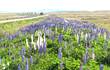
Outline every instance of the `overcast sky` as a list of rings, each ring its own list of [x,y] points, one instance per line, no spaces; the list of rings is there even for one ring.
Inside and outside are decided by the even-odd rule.
[[[26,12],[30,11],[29,12],[33,11],[33,12],[37,11],[35,12],[43,11],[47,12],[48,11],[76,11],[85,10],[89,11],[102,10],[110,10],[110,0],[0,0],[0,12]]]

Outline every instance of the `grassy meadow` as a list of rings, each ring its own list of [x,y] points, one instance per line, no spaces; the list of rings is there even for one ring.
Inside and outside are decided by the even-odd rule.
[[[36,15],[36,18],[24,20],[16,21],[12,22],[0,23],[0,34],[2,37],[5,32],[11,34],[15,33],[15,32],[21,28],[22,28],[29,25],[34,24],[38,22],[43,20],[45,17],[43,16],[37,17]]]
[[[110,30],[110,11],[95,11],[91,12],[87,11],[81,11],[83,12],[79,11],[75,11],[77,12],[59,12],[51,13],[51,15],[56,15],[56,16],[68,19],[74,20],[85,21],[96,24],[98,27],[106,28],[109,32]]]

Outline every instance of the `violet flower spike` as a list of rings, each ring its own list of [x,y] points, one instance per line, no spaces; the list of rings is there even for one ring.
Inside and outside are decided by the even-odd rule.
[[[30,63],[33,64],[33,58],[34,57],[30,56]]]
[[[28,59],[27,57],[26,59],[26,66],[25,70],[29,70]]]
[[[18,70],[21,70],[21,67],[19,63],[18,66]]]
[[[58,53],[58,58],[61,59],[62,59],[62,48],[59,48]]]
[[[104,66],[103,64],[100,64],[100,70],[103,70]]]

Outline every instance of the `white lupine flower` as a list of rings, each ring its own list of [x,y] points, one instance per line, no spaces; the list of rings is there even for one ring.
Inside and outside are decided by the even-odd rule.
[[[86,32],[85,37],[85,41],[87,41],[88,34]]]
[[[95,59],[95,55],[96,54],[92,53],[92,59]]]
[[[33,33],[31,36],[31,43],[33,46],[35,51],[37,48],[36,47],[36,43],[34,42]]]
[[[31,43],[33,44],[34,43],[33,38],[33,33],[31,36]]]
[[[92,47],[92,59],[95,59],[94,47],[93,49]]]
[[[79,43],[79,35],[77,33],[77,43]]]
[[[38,36],[37,44],[39,50],[40,47],[43,47],[43,40],[42,35],[39,31]]]
[[[33,42],[34,48],[34,50],[38,49],[36,48],[36,44],[37,43]]]
[[[28,39],[26,37],[26,46],[29,47]]]
[[[84,33],[82,31],[81,33],[81,37],[83,40],[84,36]]]
[[[46,44],[46,39],[45,34],[44,32],[44,41]]]
[[[46,37],[44,32],[44,36],[43,45],[43,50],[45,54],[46,52],[46,47],[47,43],[46,42]]]
[[[68,20],[65,19],[64,22],[69,23]]]

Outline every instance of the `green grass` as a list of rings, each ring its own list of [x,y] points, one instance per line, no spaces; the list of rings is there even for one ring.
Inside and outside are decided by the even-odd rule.
[[[16,18],[19,18],[20,16],[16,14],[18,13],[0,13],[0,21],[5,20]]]
[[[2,23],[0,25],[0,35],[3,35],[3,32],[7,32],[11,34],[15,33],[16,31],[25,26],[27,26],[31,24],[34,24],[38,22],[43,20],[45,17],[41,16],[43,17],[40,17],[32,19],[24,20],[12,22]]]

